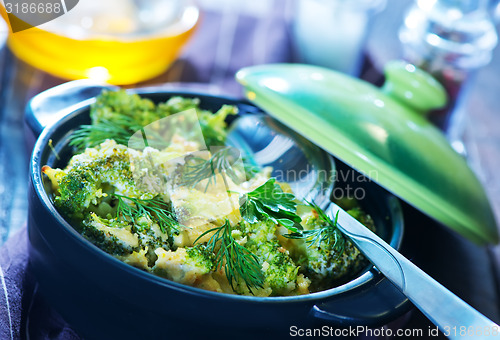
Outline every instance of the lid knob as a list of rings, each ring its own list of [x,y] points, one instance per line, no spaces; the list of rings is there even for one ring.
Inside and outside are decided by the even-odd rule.
[[[447,98],[446,92],[442,85],[429,74],[411,64],[402,61],[396,60],[387,63],[384,71],[386,78],[382,91],[391,97],[404,105],[408,106],[413,110],[423,114],[432,109],[437,109],[441,108],[446,104]]]

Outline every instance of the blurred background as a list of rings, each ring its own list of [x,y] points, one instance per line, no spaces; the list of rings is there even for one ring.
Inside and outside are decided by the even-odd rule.
[[[109,0],[103,1],[81,0],[76,2],[62,1],[62,12],[48,14],[22,17],[28,24],[53,19],[36,27],[12,33],[6,22],[13,24],[6,1],[0,24],[0,244],[25,225],[27,216],[27,170],[33,137],[24,126],[23,115],[25,104],[37,93],[68,80],[84,78],[130,87],[158,85],[195,88],[214,93],[242,96],[242,89],[234,80],[234,73],[244,66],[278,62],[302,62],[324,66],[379,85],[383,83],[383,68],[386,62],[393,59],[404,58],[431,72],[446,88],[451,100],[447,108],[434,114],[431,119],[444,132],[455,149],[464,155],[486,189],[498,220],[500,220],[500,102],[500,49],[496,48],[500,14],[499,0],[261,0],[245,1],[223,0]],[[456,250],[454,267],[488,262],[480,270],[480,275],[490,275],[488,286],[472,292],[474,280],[462,277],[471,273],[462,271],[456,274],[466,281],[463,286],[455,286],[455,292],[464,291],[461,296],[499,323],[500,319],[498,307],[500,248],[479,249],[456,239],[451,254]],[[453,278],[444,278],[451,286],[453,291]],[[452,255],[442,257],[449,260]]]

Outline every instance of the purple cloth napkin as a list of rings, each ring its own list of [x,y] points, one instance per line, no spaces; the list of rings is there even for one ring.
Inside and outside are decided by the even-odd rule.
[[[24,227],[15,234],[8,241],[0,250],[0,339],[63,339],[68,340],[80,338],[41,297],[38,292],[38,285],[28,269],[28,241],[27,228]]]
[[[26,227],[22,231],[13,236],[0,250],[0,323],[0,339],[16,339],[20,338],[21,318],[23,295],[25,291],[25,273],[28,259],[27,246]],[[32,291],[25,293],[31,295]]]

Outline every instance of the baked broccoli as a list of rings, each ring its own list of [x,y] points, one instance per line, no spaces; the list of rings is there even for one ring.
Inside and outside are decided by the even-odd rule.
[[[154,223],[146,214],[136,220],[132,225],[132,230],[139,240],[140,248],[146,251],[145,255],[148,261],[148,266],[152,267],[157,259],[157,255],[155,253],[156,249],[161,248],[168,250],[172,248],[172,240],[166,232],[162,231],[158,224]]]
[[[214,266],[214,254],[206,249],[206,245],[198,244],[195,246],[186,248],[187,257],[186,258],[188,264],[200,268],[204,268],[203,272],[207,273],[213,270]]]
[[[264,275],[264,288],[269,287],[272,291],[271,295],[290,295],[296,288],[296,284],[299,267],[292,260],[288,251],[281,246],[276,235],[276,225],[272,221],[268,220],[255,223],[241,222],[239,225],[240,230],[246,235],[248,240],[244,245],[248,250],[257,256]],[[240,283],[240,290],[242,286]]]
[[[155,251],[159,248],[169,250],[171,246],[171,240],[166,232],[163,232],[157,224],[151,221],[147,215],[137,218],[136,223],[120,218],[116,218],[108,219],[100,217],[91,211],[89,220],[84,220],[81,231],[82,235],[101,249],[110,254],[121,258],[134,252],[140,253],[143,258],[145,263],[139,267],[143,269],[147,269],[153,266],[157,258]]]
[[[203,245],[198,245],[191,248],[179,248],[174,251],[167,251],[161,248],[156,249],[157,261],[156,259],[155,265],[152,269],[152,272],[156,274],[177,282],[194,285],[208,278],[214,266],[213,254],[208,251],[206,251]]]
[[[59,210],[72,219],[81,219],[91,210],[103,217],[111,217],[105,215],[110,214],[114,211],[109,204],[109,192],[117,191],[135,197],[141,196],[141,192],[136,189],[133,176],[130,167],[129,157],[127,148],[117,144],[113,141],[109,140],[95,148],[87,149],[84,153],[73,157],[68,168],[63,172],[46,167],[42,170],[52,179],[53,189],[56,194],[54,198],[54,203]]]
[[[110,220],[99,217],[95,213],[91,213],[89,221],[84,219],[81,234],[88,240],[104,251],[112,255],[118,255],[123,256],[140,250],[138,237],[132,232],[131,227],[127,222],[119,221],[115,219]]]
[[[204,153],[194,154],[204,147],[198,129],[193,128],[199,123],[207,146],[223,145],[227,135],[226,120],[228,115],[236,113],[236,106],[223,106],[215,113],[200,109],[200,99],[173,97],[161,104],[121,91],[114,92],[104,91],[91,108],[92,125],[83,126],[72,137],[72,145],[85,151],[72,157],[66,169],[54,169],[44,165],[42,170],[50,179],[55,207],[67,217],[85,238],[107,253],[130,265],[177,282],[212,291],[260,296],[281,296],[307,294],[312,283],[312,290],[329,288],[357,273],[365,261],[361,254],[340,232],[319,207],[299,204],[288,185],[269,179],[272,170],[253,167],[247,181],[234,180],[226,165],[231,163],[232,155],[227,151],[204,158]],[[339,204],[352,215],[373,230],[373,220],[359,208],[356,200],[343,199]],[[198,190],[212,179],[223,174],[232,180],[213,180],[215,190]],[[197,115],[174,115],[195,108]],[[194,179],[188,186],[181,176]]]
[[[128,94],[125,90],[113,91],[104,90],[96,99],[96,103],[92,104],[90,114],[91,120],[94,125],[104,122],[122,121],[124,119],[129,118],[142,126],[146,126],[158,118],[156,112],[156,106],[151,100],[143,98],[136,94]]]
[[[290,258],[288,250],[279,245],[277,239],[263,244],[259,247],[260,251],[256,254],[262,262],[262,271],[265,278],[264,285],[268,285],[271,287],[273,295],[288,295],[296,289],[296,284],[299,267]]]
[[[335,282],[339,283],[358,271],[361,267],[367,263],[365,259],[357,248],[346,237],[339,233],[335,233],[334,237],[328,242],[324,241],[318,241],[314,242],[310,239],[306,241],[302,240],[297,242],[302,242],[298,256],[297,262],[301,265],[301,270],[313,283],[311,288],[316,291],[326,289],[333,286]],[[346,211],[371,230],[374,230],[374,223],[370,216],[363,212],[359,207],[356,206],[352,209]],[[324,222],[316,215],[313,213],[307,217],[304,224],[307,230],[322,228],[326,226]]]
[[[156,105],[153,101],[143,98],[136,94],[128,94],[125,90],[115,91],[105,91],[97,97],[96,101],[91,107],[90,113],[92,125],[86,125],[72,135],[71,144],[79,150],[98,145],[108,139],[112,139],[123,145],[128,145],[131,136],[143,128],[165,117],[191,109],[195,109],[198,115],[201,128],[207,146],[223,145],[226,137],[226,117],[237,112],[236,107],[224,105],[215,113],[200,109],[199,104],[199,99],[195,98],[172,97],[167,102]],[[151,143],[166,146],[161,143],[162,137],[158,138],[151,138]],[[189,132],[194,129],[185,126],[184,132]],[[148,132],[154,134],[153,129]],[[164,147],[156,147],[162,149]]]

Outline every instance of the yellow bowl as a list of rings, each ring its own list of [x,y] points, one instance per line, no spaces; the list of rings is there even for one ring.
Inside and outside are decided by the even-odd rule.
[[[35,27],[15,33],[9,32],[8,45],[12,51],[18,58],[39,69],[58,77],[72,80],[84,78],[92,78],[97,80],[119,85],[133,84],[159,75],[167,69],[179,54],[181,48],[192,34],[199,20],[199,10],[194,6],[186,6],[177,21],[161,32],[145,36],[131,37],[112,36],[94,37],[79,39],[65,36]],[[0,5],[0,14],[9,23],[4,7]]]

